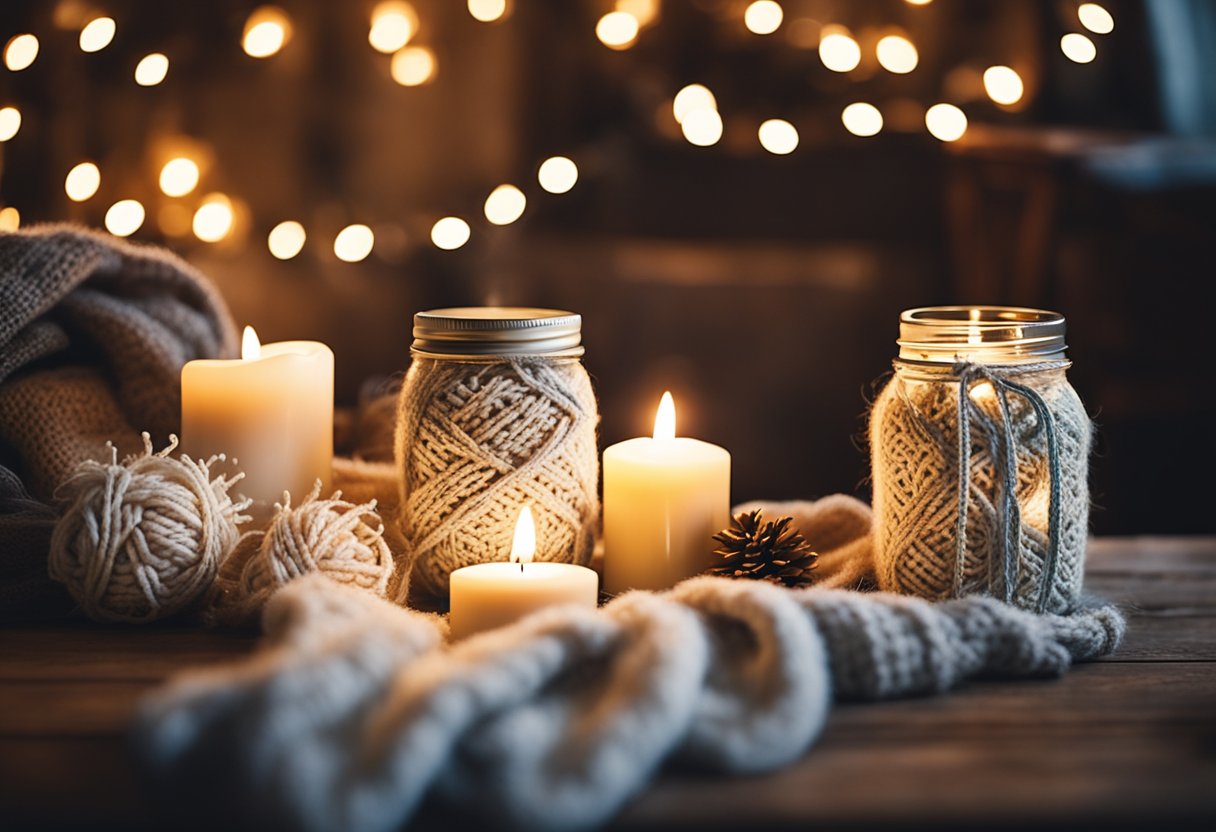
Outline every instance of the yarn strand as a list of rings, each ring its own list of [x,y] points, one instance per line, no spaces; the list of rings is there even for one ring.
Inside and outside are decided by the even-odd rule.
[[[959,437],[959,510],[954,582],[956,593],[962,584],[962,572],[966,551],[966,517],[969,498],[969,476],[971,447],[970,424],[973,411],[984,428],[988,439],[1003,509],[998,516],[1000,577],[997,585],[989,589],[1007,602],[1012,600],[1020,573],[1017,557],[1021,525],[1021,513],[1017,498],[1017,442],[1008,397],[1010,393],[1021,396],[1036,413],[1037,429],[1044,433],[1048,448],[1049,493],[1049,525],[1047,537],[1047,551],[1039,579],[1035,611],[1041,613],[1046,610],[1055,576],[1059,550],[1061,471],[1055,421],[1043,397],[1034,389],[1010,380],[1009,375],[1053,368],[1054,364],[1024,366],[984,365],[971,362],[958,362],[953,371],[959,380],[958,411]],[[993,386],[1002,423],[997,427],[970,394],[974,384],[988,382]]]

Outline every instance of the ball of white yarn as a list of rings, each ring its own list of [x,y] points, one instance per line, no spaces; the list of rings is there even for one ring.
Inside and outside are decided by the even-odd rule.
[[[376,500],[358,505],[342,499],[341,490],[328,499],[319,499],[320,485],[319,481],[298,507],[292,507],[287,492],[265,531],[251,531],[243,536],[221,567],[209,617],[215,623],[244,624],[256,615],[273,592],[293,579],[307,573],[318,572],[335,581],[360,587],[381,596],[388,594],[395,567],[392,553],[384,538],[384,523],[375,511]],[[407,588],[402,580],[395,588],[394,597],[401,601]]]
[[[243,475],[211,477],[210,468],[221,456],[204,461],[168,456],[179,444],[173,435],[167,448],[154,454],[149,433],[143,433],[145,452],[118,462],[116,449],[111,445],[111,462],[84,461],[59,488],[56,496],[67,505],[52,535],[48,564],[50,577],[63,583],[84,613],[95,620],[145,622],[174,614],[186,608],[211,586],[221,560],[239,539],[238,524],[249,519],[240,513],[249,503],[233,503],[228,490]]]

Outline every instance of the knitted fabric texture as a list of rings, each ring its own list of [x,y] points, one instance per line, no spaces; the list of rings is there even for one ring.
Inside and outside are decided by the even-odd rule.
[[[447,596],[449,572],[466,565],[507,559],[520,509],[531,503],[537,526],[537,560],[587,563],[592,555],[598,515],[598,455],[596,445],[597,409],[591,381],[580,362],[568,359],[508,358],[469,362],[415,358],[407,374],[399,400],[396,447],[402,478],[401,526],[415,583],[425,592],[440,598]]]
[[[1007,374],[1042,400],[1046,420],[1024,395],[1006,394],[1010,419],[1005,425],[999,401],[1002,391],[988,384],[961,382],[968,392],[970,442],[966,467],[962,547],[958,547],[960,524],[960,460],[959,377],[950,374],[932,382],[906,379],[898,371],[874,402],[870,424],[875,522],[876,574],[881,589],[939,599],[984,592],[1030,609],[1067,614],[1080,600],[1088,522],[1088,464],[1092,425],[1077,395],[1059,368]],[[1000,544],[1004,533],[1010,534],[1011,563],[1006,563]],[[1001,471],[1013,473],[1014,491],[1006,496]],[[1053,490],[1052,457],[1058,458],[1058,480]],[[1057,514],[1053,549],[1053,509]],[[992,377],[1001,385],[1004,373]]]
[[[159,443],[178,430],[180,367],[193,358],[236,355],[237,333],[220,296],[198,271],[166,251],[67,226],[44,226],[0,235],[0,615],[8,618],[50,611],[45,559],[55,515],[47,506],[55,489],[83,459],[110,459],[105,443],[113,441],[123,455],[140,451],[140,430],[149,430]]]
[[[241,477],[212,476],[209,468],[223,456],[204,461],[169,456],[178,444],[175,436],[161,452],[153,453],[150,435],[143,433],[145,452],[118,463],[116,447],[108,464],[85,459],[58,490],[66,507],[49,544],[49,576],[65,584],[85,615],[100,621],[147,622],[185,610],[211,586],[220,562],[238,540],[238,524],[250,518],[240,514],[249,501],[234,503],[228,491]]]
[[[832,700],[872,700],[941,693],[972,677],[1047,677],[1116,648],[1124,621],[1111,606],[1086,609],[1070,616],[1036,615],[988,597],[933,603],[918,598],[822,588],[790,590],[759,582],[694,577],[666,593],[629,592],[599,610],[552,607],[510,626],[447,646],[443,620],[383,602],[318,576],[307,576],[273,595],[264,613],[265,647],[243,663],[184,674],[145,700],[134,725],[135,749],[155,787],[178,806],[229,814],[212,820],[265,828],[391,830],[404,828],[427,797],[499,827],[535,830],[587,829],[606,821],[670,759],[722,773],[751,774],[789,765],[817,741]],[[764,506],[773,513],[792,513],[829,564],[843,565],[844,551],[866,560],[867,506],[839,496],[827,507]]]
[[[298,506],[290,506],[290,495],[285,493],[266,529],[247,532],[224,561],[210,593],[207,616],[212,623],[242,625],[255,619],[270,596],[289,581],[308,573],[320,573],[334,581],[367,590],[382,597],[391,594],[392,600],[403,603],[409,583],[394,580],[394,558],[383,536],[385,526],[376,511],[375,499],[358,505],[342,499],[340,490],[328,499],[319,499],[320,482]]]

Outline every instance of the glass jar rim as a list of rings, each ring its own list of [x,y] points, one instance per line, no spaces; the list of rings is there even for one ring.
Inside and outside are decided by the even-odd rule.
[[[952,305],[913,308],[900,314],[899,361],[904,363],[937,365],[968,361],[993,364],[1010,364],[1052,361],[1066,362],[1065,319],[1060,313],[1033,308],[987,305]]]

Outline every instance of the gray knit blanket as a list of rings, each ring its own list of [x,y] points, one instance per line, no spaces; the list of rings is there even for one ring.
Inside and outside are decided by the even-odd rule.
[[[199,272],[165,249],[132,244],[108,235],[62,225],[48,225],[0,235],[0,620],[63,612],[65,595],[47,576],[47,551],[56,513],[48,506],[59,483],[85,458],[109,458],[104,443],[112,440],[124,454],[140,449],[140,431],[149,430],[159,444],[180,427],[180,367],[190,359],[235,354],[236,330],[220,295]]]
[[[134,726],[135,749],[157,791],[181,811],[219,813],[213,820],[241,828],[386,831],[403,828],[426,799],[494,825],[527,830],[576,830],[599,826],[648,785],[664,764],[681,763],[726,774],[753,774],[786,766],[807,752],[819,736],[833,701],[876,700],[942,693],[973,677],[1057,677],[1072,664],[1114,651],[1124,631],[1123,617],[1111,606],[1089,607],[1067,616],[1033,614],[983,596],[938,603],[902,596],[831,587],[867,582],[871,567],[868,506],[839,495],[815,502],[769,505],[771,513],[790,513],[823,555],[820,585],[797,591],[745,580],[696,577],[665,593],[630,592],[597,610],[555,608],[450,646],[442,618],[405,609],[315,574],[298,579],[273,596],[264,613],[265,643],[255,655],[235,665],[185,674],[145,700]]]

